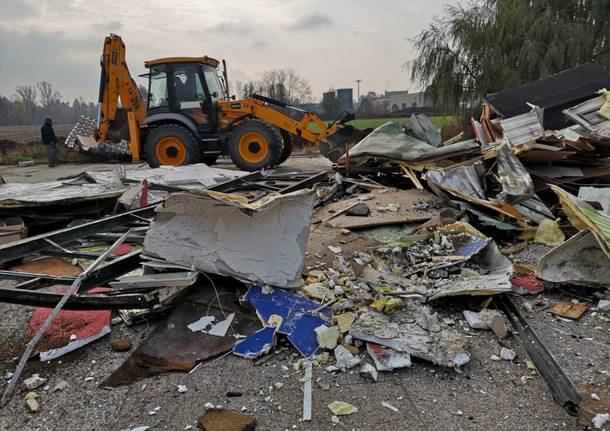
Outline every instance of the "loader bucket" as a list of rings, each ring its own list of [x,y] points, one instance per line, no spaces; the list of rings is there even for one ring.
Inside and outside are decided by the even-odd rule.
[[[94,129],[96,125],[95,119],[84,116],[81,116],[76,124],[66,137],[65,145],[73,149],[83,152],[87,152],[96,148],[98,144],[94,136]]]
[[[336,163],[342,155],[346,152],[348,148],[356,144],[371,132],[373,129],[357,129],[350,125],[346,125],[333,134],[328,136],[320,145],[320,153],[334,163]]]
[[[85,116],[81,116],[77,123],[67,136],[64,144],[68,147],[76,151],[90,155],[92,160],[101,161],[111,161],[128,162],[131,158],[128,146],[128,141],[123,140],[117,143],[110,143],[108,142],[102,143],[97,140],[95,136],[96,120]]]

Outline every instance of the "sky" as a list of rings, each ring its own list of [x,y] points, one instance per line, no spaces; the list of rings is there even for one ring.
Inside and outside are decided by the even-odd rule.
[[[408,72],[403,65],[415,56],[410,39],[425,27],[449,0],[307,0],[241,0],[237,1],[179,0],[0,0],[0,94],[9,97],[15,94],[15,87],[47,80],[70,102],[79,95],[88,101],[96,101],[100,75],[99,60],[105,35],[112,32],[121,36],[126,46],[127,64],[137,83],[144,83],[145,79],[135,77],[145,72],[143,61],[161,57],[207,55],[228,61],[229,80],[233,83],[259,79],[264,70],[279,68],[292,68],[309,81],[316,102],[328,88],[353,88],[356,97],[356,80],[361,79],[361,94],[371,91],[398,90],[419,90],[410,82]]]

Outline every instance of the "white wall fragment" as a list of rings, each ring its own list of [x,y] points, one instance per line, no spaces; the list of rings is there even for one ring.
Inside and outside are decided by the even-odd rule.
[[[195,268],[202,271],[231,276],[246,281],[258,282],[281,287],[298,287],[303,267],[313,206],[314,193],[308,190],[302,190],[291,193],[266,197],[254,203],[244,202],[240,196],[211,192],[204,196],[181,193],[171,194],[157,211],[157,215],[146,236],[144,245],[146,253],[173,263]]]

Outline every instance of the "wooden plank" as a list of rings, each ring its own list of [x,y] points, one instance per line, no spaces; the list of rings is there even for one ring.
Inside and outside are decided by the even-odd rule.
[[[558,316],[574,320],[578,320],[584,313],[588,309],[588,305],[583,303],[574,304],[566,301],[560,301],[551,307],[550,311],[554,314]]]
[[[371,199],[363,201],[371,211],[369,216],[353,216],[342,213],[337,215],[336,211],[346,210],[348,206],[360,202],[359,197],[355,197],[321,207],[314,213],[314,223],[327,220],[329,216],[334,215],[326,224],[332,227],[350,229],[361,229],[369,227],[425,222],[440,212],[442,204],[436,196],[426,191],[421,192],[416,189],[402,190],[388,188],[386,192],[374,191],[368,195]],[[398,205],[398,211],[382,210],[377,208],[386,208],[391,204]],[[427,204],[427,208],[422,208],[419,204]]]

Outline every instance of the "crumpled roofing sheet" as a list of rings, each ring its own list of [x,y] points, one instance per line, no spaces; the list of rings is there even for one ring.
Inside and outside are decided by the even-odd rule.
[[[123,174],[116,171],[86,171],[85,174],[98,183],[115,183],[123,179],[132,182],[140,182],[145,179],[151,184],[174,186],[178,186],[188,188],[200,188],[231,180],[248,174],[249,173],[235,170],[212,168],[202,163],[183,166],[162,166],[158,168],[148,169],[135,169],[125,170]]]
[[[0,207],[19,207],[36,205],[55,204],[59,203],[64,204],[75,202],[80,202],[110,198],[117,198],[126,190],[127,186],[120,184],[65,184],[59,181],[51,181],[53,182],[35,183],[7,183],[0,186]]]
[[[480,152],[480,145],[473,140],[461,142],[446,146],[437,148],[410,135],[404,133],[403,128],[397,122],[387,122],[374,130],[365,138],[349,150],[349,158],[381,158],[411,162],[421,162],[446,159],[460,155]]]
[[[149,184],[154,184],[180,187],[190,189],[200,189],[237,178],[249,174],[246,172],[212,168],[204,164],[196,164],[184,166],[164,166],[153,169],[134,169],[126,170],[120,169],[101,171],[87,171],[77,175],[57,181],[38,183],[8,183],[0,185],[0,207],[17,207],[37,205],[64,204],[110,198],[117,198],[128,189],[131,183],[147,180]]]

